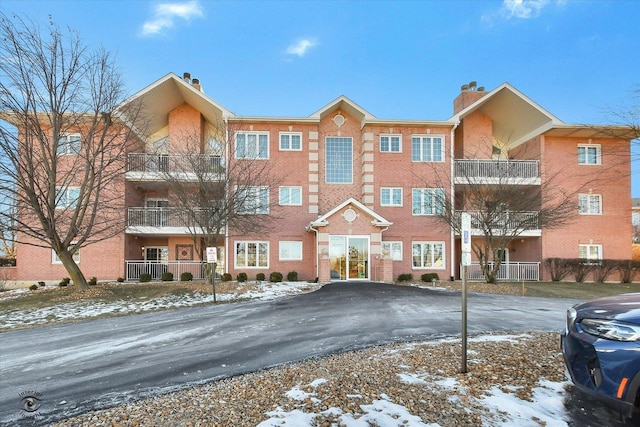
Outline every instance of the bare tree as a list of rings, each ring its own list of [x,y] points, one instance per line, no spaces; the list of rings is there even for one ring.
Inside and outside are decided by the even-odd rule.
[[[17,205],[7,198],[11,195],[5,195],[0,203],[0,252],[7,258],[15,260],[17,253],[17,241],[16,237],[17,223]]]
[[[0,139],[0,190],[17,204],[14,231],[18,231],[21,243],[54,249],[77,289],[86,289],[87,281],[73,257],[80,248],[109,238],[121,232],[124,226],[124,197],[117,188],[124,172],[125,153],[130,143],[137,140],[131,129],[135,129],[140,109],[131,103],[124,104],[124,85],[111,54],[101,49],[93,51],[84,46],[79,36],[71,30],[63,33],[52,21],[44,31],[36,23],[14,16],[0,15],[0,22]],[[0,210],[0,216],[8,217],[6,210]]]
[[[280,179],[275,172],[271,162],[253,157],[250,153],[238,160],[232,151],[234,135],[242,126],[237,123],[230,124],[222,120],[207,125],[207,135],[203,137],[197,128],[171,137],[181,141],[181,148],[172,148],[165,174],[172,199],[171,203],[182,220],[187,226],[197,252],[203,263],[207,260],[203,253],[207,247],[219,247],[223,242],[226,235],[244,235],[256,232],[268,233],[270,224],[278,218],[277,205],[269,193],[278,187]],[[208,280],[214,272],[207,266],[206,271]],[[203,144],[203,139],[207,139],[208,144]]]
[[[586,177],[579,188],[568,188],[562,184],[560,173],[547,171],[541,179],[536,160],[492,160],[467,157],[455,163],[454,178],[435,167],[430,179],[421,178],[427,187],[449,189],[449,182],[456,182],[458,186],[454,195],[448,194],[446,190],[435,193],[435,197],[427,201],[438,206],[438,218],[452,228],[457,235],[461,234],[461,212],[468,212],[471,216],[471,228],[477,232],[471,239],[472,251],[477,259],[486,282],[496,283],[503,260],[503,252],[510,244],[529,230],[544,229],[548,230],[560,227],[569,223],[577,217],[578,194],[585,188],[593,183],[593,178]],[[605,176],[599,176],[599,180],[604,180]]]

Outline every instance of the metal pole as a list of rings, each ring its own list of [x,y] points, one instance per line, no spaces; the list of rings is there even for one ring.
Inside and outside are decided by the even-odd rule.
[[[213,298],[213,302],[216,303],[216,299],[215,282],[215,274],[217,266],[217,263],[215,263],[211,264],[213,265],[211,273],[212,281]]]
[[[461,373],[467,373],[467,265],[463,265],[462,268],[462,334],[462,352],[461,369]]]

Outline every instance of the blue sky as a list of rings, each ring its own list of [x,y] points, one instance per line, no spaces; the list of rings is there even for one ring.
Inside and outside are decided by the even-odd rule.
[[[17,13],[46,24],[50,15],[59,26],[75,28],[89,46],[100,46],[115,52],[132,94],[171,71],[181,75],[185,70],[201,80],[205,93],[238,115],[306,117],[339,96],[344,94],[378,118],[445,120],[452,115],[452,102],[463,84],[473,80],[490,90],[507,81],[566,123],[610,123],[607,113],[632,102],[632,92],[640,87],[640,1],[515,0],[493,1],[354,1],[260,1],[217,1],[195,0],[139,1],[1,0],[0,10],[6,14]],[[640,180],[634,179],[634,197],[640,197]]]

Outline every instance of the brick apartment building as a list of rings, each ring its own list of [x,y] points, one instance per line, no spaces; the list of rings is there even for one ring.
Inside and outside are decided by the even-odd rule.
[[[127,206],[123,214],[127,228],[114,238],[82,248],[76,256],[85,276],[107,281],[122,277],[135,281],[144,270],[158,276],[161,271],[191,271],[198,278],[201,249],[194,245],[187,227],[174,212],[175,208],[165,173],[188,174],[188,170],[170,170],[184,148],[183,136],[186,129],[197,129],[201,153],[224,170],[225,162],[234,162],[251,152],[255,162],[268,162],[274,171],[282,171],[276,188],[256,188],[255,198],[268,201],[256,215],[269,215],[277,210],[278,218],[268,231],[241,234],[229,229],[224,231],[218,250],[218,273],[246,273],[251,280],[259,273],[296,271],[300,280],[371,280],[391,282],[400,274],[437,273],[441,279],[459,278],[460,237],[438,217],[440,195],[456,201],[456,209],[462,210],[470,189],[468,179],[492,181],[507,174],[523,192],[538,191],[552,175],[568,194],[574,193],[575,219],[563,227],[547,230],[533,224],[502,250],[504,278],[534,280],[548,277],[540,262],[548,257],[626,259],[631,258],[630,143],[622,128],[565,124],[506,82],[492,91],[465,84],[454,102],[454,116],[444,121],[379,119],[348,98],[341,96],[306,117],[247,117],[234,114],[204,93],[198,80],[170,73],[134,95],[151,109],[150,136],[140,142],[138,151],[129,153],[121,192]],[[16,281],[58,280],[67,275],[52,250],[19,244]],[[213,129],[224,122],[230,145],[222,154]],[[587,176],[608,178],[589,182],[589,187],[578,191]]]

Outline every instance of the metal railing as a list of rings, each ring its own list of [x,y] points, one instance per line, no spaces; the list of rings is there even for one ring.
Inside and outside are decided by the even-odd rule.
[[[127,172],[149,172],[172,173],[202,173],[221,174],[225,172],[224,164],[221,156],[217,155],[184,155],[162,154],[134,153],[128,153]]]
[[[534,211],[505,211],[490,217],[488,212],[478,211],[464,211],[470,214],[471,218],[471,228],[483,230],[489,228],[499,230],[514,230],[518,229],[527,230],[539,230],[538,216],[538,212]],[[456,222],[460,224],[460,216],[463,211],[455,211]]]
[[[199,224],[206,224],[206,219],[207,211],[197,209],[193,212],[201,215],[196,224],[190,211],[179,208],[154,208],[132,207],[127,209],[127,225],[130,227],[189,227],[199,227]]]
[[[468,179],[477,178],[515,178],[528,179],[539,178],[539,161],[535,160],[495,160],[463,159],[455,160],[455,177]]]
[[[205,264],[198,261],[125,261],[126,277],[126,281],[138,281],[141,274],[150,274],[152,280],[161,280],[163,273],[169,272],[173,274],[173,280],[180,280],[181,273],[190,272],[193,276],[193,280],[203,280],[206,278],[205,269]]]
[[[498,271],[497,280],[502,281],[540,281],[540,262],[510,262],[501,264]],[[472,263],[467,269],[467,277],[469,281],[484,281],[485,279],[479,263]]]

